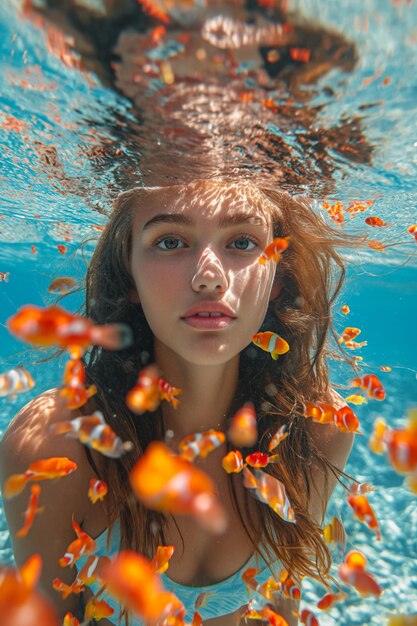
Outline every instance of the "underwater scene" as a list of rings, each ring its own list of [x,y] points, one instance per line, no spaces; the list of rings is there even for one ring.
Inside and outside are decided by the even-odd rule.
[[[62,355],[49,361],[47,349],[37,350],[17,339],[8,329],[8,321],[23,305],[50,306],[67,293],[59,304],[75,315],[82,305],[85,270],[117,194],[133,186],[163,186],[203,179],[242,180],[308,197],[321,219],[346,232],[365,237],[368,245],[340,251],[347,260],[347,275],[342,292],[332,306],[337,339],[355,364],[356,372],[336,358],[330,361],[330,381],[356,414],[360,424],[345,472],[361,484],[377,521],[360,521],[341,484],[334,491],[326,515],[325,526],[335,517],[344,524],[345,541],[329,543],[333,558],[332,574],[346,595],[325,612],[316,606],[326,589],[309,578],[303,580],[300,608],[313,612],[320,626],[386,625],[396,626],[417,625],[417,10],[416,0],[232,0],[228,3],[214,0],[0,0],[0,168],[0,435],[22,407],[45,390],[61,386],[67,359]],[[363,594],[339,578],[338,570],[350,550],[366,556],[366,568],[380,588],[378,593]],[[0,564],[12,565],[13,554],[4,512],[0,505]],[[403,431],[401,462],[394,463],[388,443],[397,431]],[[21,366],[31,374],[19,383],[8,373]],[[67,285],[56,279],[72,277]]]

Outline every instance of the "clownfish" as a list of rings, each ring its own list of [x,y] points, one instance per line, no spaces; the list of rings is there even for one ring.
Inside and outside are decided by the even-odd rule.
[[[182,439],[178,445],[178,448],[180,456],[190,461],[194,461],[199,456],[204,458],[211,452],[225,442],[226,436],[224,432],[213,429],[205,432],[192,434]]]
[[[53,294],[64,295],[69,293],[73,290],[79,286],[79,283],[71,277],[60,277],[53,280],[48,287],[47,291]]]
[[[252,342],[261,349],[270,353],[272,358],[276,360],[282,355],[288,352],[290,348],[289,344],[281,337],[276,333],[269,331],[257,333],[252,337]]]
[[[71,585],[65,583],[58,577],[53,580],[52,584],[52,588],[57,591],[61,592],[63,601],[70,595],[73,594],[78,594],[82,592],[85,588],[84,582],[83,584],[77,577]]]
[[[284,484],[276,478],[260,470],[255,469],[251,471],[246,468],[243,469],[244,478],[243,485],[247,488],[255,491],[255,496],[262,502],[267,504],[285,521],[292,523],[296,523],[294,511],[287,496]]]
[[[133,413],[141,414],[147,411],[152,412],[158,408],[161,399],[159,385],[159,372],[156,365],[148,365],[139,372],[136,385],[130,390],[126,396],[125,400],[128,407]]]
[[[30,464],[27,470],[22,474],[14,474],[8,477],[4,485],[3,494],[5,498],[9,499],[21,493],[29,481],[35,482],[36,481],[60,478],[69,474],[77,469],[77,464],[66,457],[53,457],[46,459],[38,460]]]
[[[84,531],[80,527],[73,517],[72,520],[72,526],[77,536],[75,540],[69,544],[63,557],[58,560],[62,568],[68,566],[73,567],[76,561],[84,555],[91,554],[96,551],[97,547],[95,540],[92,538]]]
[[[344,592],[340,591],[341,592],[329,593],[325,594],[317,603],[317,608],[327,611],[331,608],[337,603],[347,598],[347,596]]]
[[[116,599],[129,610],[145,622],[154,624],[164,622],[167,617],[182,616],[186,613],[184,606],[175,595],[164,590],[161,578],[155,571],[150,561],[143,556],[133,551],[120,551],[103,570],[102,580],[106,587],[106,592]]]
[[[37,484],[31,486],[31,493],[28,505],[26,510],[24,514],[25,518],[25,522],[23,527],[18,531],[16,532],[15,536],[21,538],[26,536],[32,525],[36,514],[41,513],[44,509],[44,507],[38,508],[38,503],[41,487]]]
[[[248,402],[243,405],[233,416],[227,434],[230,441],[233,445],[240,447],[250,447],[256,444],[258,436],[256,415],[253,404]]]
[[[190,515],[203,527],[213,533],[223,533],[227,525],[226,513],[216,494],[215,484],[207,474],[189,461],[173,453],[163,442],[155,441],[148,445],[144,453],[135,465],[130,473],[130,482],[135,494],[144,505],[151,509],[168,513]]]
[[[81,359],[75,358],[67,362],[66,364],[64,376],[64,385],[59,394],[67,398],[67,408],[71,410],[79,408],[85,404],[89,398],[97,393],[97,389],[95,385],[92,385],[86,388],[85,383],[86,379],[84,366]]]
[[[0,375],[0,397],[8,397],[14,400],[18,394],[28,391],[34,387],[35,381],[29,372],[21,366],[19,366]]]
[[[106,564],[110,563],[110,558],[106,556],[89,555],[84,565],[80,570],[77,575],[77,579],[76,580],[85,585],[91,585],[97,580],[101,581],[101,573],[103,568]]]
[[[365,568],[367,561],[365,556],[360,551],[350,551],[346,556],[344,563],[341,564],[338,569],[338,573],[341,580],[346,584],[354,587],[359,594],[363,596],[375,595],[375,596],[379,597],[383,591],[375,579]]]
[[[389,226],[389,223],[386,222],[380,218],[376,216],[372,216],[365,219],[365,223],[371,226],[376,227],[382,227]]]
[[[346,327],[342,333],[339,339],[339,343],[348,342],[346,341],[351,341],[357,337],[361,332],[362,331],[358,328],[352,327]]]
[[[87,622],[91,620],[97,621],[110,616],[114,614],[114,609],[103,599],[100,600],[93,596],[87,603],[84,614],[84,618]]]
[[[238,473],[242,471],[245,466],[241,452],[237,450],[235,451],[230,451],[222,460],[222,466],[224,470],[228,473]]]
[[[287,570],[284,568],[280,571],[279,578],[281,585],[281,589],[284,596],[289,599],[296,600],[300,599],[301,595],[301,589],[299,585],[291,578]]]
[[[83,444],[99,452],[105,456],[112,458],[118,458],[133,448],[133,444],[129,441],[123,442],[104,420],[103,414],[99,411],[95,411],[92,415],[88,416],[80,417],[70,420],[57,423],[50,426],[50,431],[57,436],[63,434],[69,437],[78,439]]]
[[[381,382],[376,375],[372,374],[367,374],[360,378],[356,378],[352,379],[351,383],[351,387],[359,387],[365,390],[369,397],[376,399],[381,401],[385,399],[386,395],[385,391]]]
[[[57,305],[43,308],[33,305],[25,305],[13,316],[8,319],[6,324],[10,332],[20,339],[33,345],[46,347],[54,345],[67,349],[74,345],[85,349],[92,345],[99,345],[106,349],[113,350],[121,350],[132,344],[132,332],[129,326],[122,324],[96,325],[88,318],[71,314]]]
[[[268,445],[268,451],[270,452],[274,450],[288,435],[286,431],[287,426],[285,424],[280,427],[277,430],[272,437],[271,440]]]
[[[169,565],[169,562],[176,548],[172,545],[168,546],[158,546],[155,554],[151,562],[152,567],[153,567],[155,572],[159,573],[163,573],[167,570]]]
[[[290,236],[283,238],[275,238],[263,251],[261,255],[258,259],[258,262],[262,265],[266,265],[267,261],[272,261],[278,263],[280,259],[282,252],[288,248]]]
[[[381,540],[381,534],[379,525],[374,511],[365,495],[347,495],[347,502],[352,509],[356,517],[361,521],[367,524],[369,528],[375,532],[377,536],[377,540]]]
[[[165,400],[171,404],[176,409],[180,401],[174,396],[176,396],[182,393],[182,389],[178,388],[172,386],[160,376],[158,379],[158,387],[160,395],[161,400]]]
[[[108,492],[108,487],[106,483],[96,478],[91,478],[88,493],[88,497],[94,505],[98,500],[102,501]]]

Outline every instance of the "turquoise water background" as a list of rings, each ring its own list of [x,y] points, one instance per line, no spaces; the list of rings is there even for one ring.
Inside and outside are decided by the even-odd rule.
[[[315,103],[325,103],[321,116],[327,124],[345,115],[361,114],[367,137],[375,146],[372,168],[342,161],[335,174],[336,188],[332,198],[344,200],[375,198],[371,215],[379,215],[392,226],[377,238],[399,243],[383,252],[368,250],[348,254],[349,270],[343,295],[335,307],[336,329],[358,325],[369,345],[358,352],[364,359],[363,373],[376,372],[387,390],[387,400],[354,407],[365,435],[358,436],[346,470],[362,482],[371,481],[377,490],[368,496],[381,525],[382,541],[377,543],[374,534],[352,516],[341,489],[336,490],[327,515],[341,514],[348,536],[347,549],[358,549],[367,556],[369,568],[384,590],[380,599],[362,598],[352,590],[347,600],[327,614],[317,612],[321,626],[386,623],[386,616],[396,612],[417,613],[417,498],[403,484],[403,479],[392,471],[385,457],[372,454],[366,445],[376,416],[383,416],[391,427],[405,425],[407,409],[417,406],[417,254],[417,244],[405,229],[417,221],[417,10],[415,2],[391,2],[387,0],[332,2],[316,0],[294,0],[289,4],[314,19],[341,30],[358,45],[359,63],[349,76],[334,71],[325,78],[326,85],[337,87],[337,100],[325,102],[319,93]],[[28,366],[31,357],[24,345],[10,337],[4,323],[19,307],[27,303],[43,305],[53,302],[46,289],[53,278],[67,274],[81,279],[86,269],[79,245],[82,240],[99,234],[91,226],[106,223],[101,209],[108,209],[116,190],[109,167],[97,174],[84,154],[98,134],[110,136],[108,108],[129,116],[129,103],[93,78],[69,69],[47,52],[42,32],[18,18],[19,3],[2,1],[0,5],[0,142],[2,156],[0,170],[0,272],[10,272],[9,283],[0,282],[0,373],[21,364],[29,368],[37,383],[34,389],[13,402],[0,398],[0,431],[4,430],[20,407],[44,390],[60,384],[64,362]],[[66,178],[59,183],[46,173],[34,148],[36,141],[56,146]],[[0,562],[11,562],[12,556],[4,515],[0,507]],[[323,591],[306,580],[302,605],[312,609]],[[27,124],[20,134],[1,127],[6,115],[13,115]],[[332,382],[346,384],[346,371],[332,365]],[[81,302],[80,294],[65,300],[65,306],[74,311]],[[364,229],[362,213],[346,226],[353,230]],[[24,76],[33,86],[24,90],[15,82]],[[379,67],[382,73],[365,88],[362,81],[373,76]],[[341,314],[340,306],[347,303],[352,311],[348,317]],[[86,261],[94,248],[92,241],[85,246]],[[67,245],[66,255],[58,253],[57,244]],[[381,364],[393,367],[390,373],[379,372]],[[392,78],[389,86],[381,83],[385,76]],[[335,563],[342,558],[335,550]]]

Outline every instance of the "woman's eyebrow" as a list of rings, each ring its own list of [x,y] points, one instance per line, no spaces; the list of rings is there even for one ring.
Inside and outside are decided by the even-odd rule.
[[[144,224],[143,231],[156,224],[165,223],[172,223],[190,226],[194,226],[195,224],[194,220],[188,215],[181,213],[165,213],[163,214],[158,214]],[[267,225],[265,219],[254,215],[249,215],[246,213],[237,213],[220,218],[218,225],[220,228],[232,225],[244,224]]]

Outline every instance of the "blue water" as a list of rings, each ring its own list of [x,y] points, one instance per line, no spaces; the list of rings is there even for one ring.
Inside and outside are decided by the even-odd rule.
[[[375,146],[372,167],[350,163],[334,155],[340,166],[335,172],[336,187],[331,198],[345,200],[374,198],[373,212],[392,224],[385,237],[398,244],[381,253],[372,250],[348,253],[349,269],[345,289],[335,307],[336,328],[340,331],[347,325],[360,327],[368,346],[357,352],[364,358],[363,372],[376,372],[386,387],[387,400],[353,408],[359,417],[364,435],[357,437],[346,471],[361,481],[371,481],[378,489],[368,497],[380,522],[383,540],[378,543],[373,533],[353,518],[341,489],[337,489],[327,515],[341,514],[348,534],[348,549],[358,549],[367,556],[369,570],[375,574],[384,591],[380,599],[363,599],[352,590],[346,602],[319,616],[321,626],[364,624],[385,625],[387,616],[393,612],[417,613],[417,498],[403,486],[403,478],[394,473],[384,457],[372,454],[366,446],[375,418],[382,415],[390,426],[404,426],[408,409],[417,406],[417,325],[417,245],[405,229],[417,220],[417,12],[415,2],[392,3],[387,0],[330,2],[323,0],[292,0],[290,6],[342,32],[358,45],[359,60],[356,69],[348,75],[334,70],[320,81],[337,91],[336,100],[327,99],[318,88],[314,103],[324,105],[318,123],[329,124],[344,116],[361,115],[365,133]],[[92,74],[89,80],[75,70],[69,70],[58,59],[48,55],[42,33],[31,24],[18,19],[18,2],[0,3],[0,78],[3,90],[0,96],[1,193],[0,208],[0,272],[10,272],[9,283],[0,282],[0,373],[22,363],[29,368],[37,383],[35,388],[12,403],[0,398],[0,432],[23,405],[44,390],[60,384],[64,363],[28,365],[34,355],[9,335],[4,323],[22,304],[50,304],[53,299],[46,290],[53,277],[65,275],[82,278],[86,265],[79,244],[84,239],[99,234],[91,226],[106,223],[102,210],[107,210],[117,190],[111,167],[93,168],[85,153],[97,137],[112,138],[110,109],[125,117],[131,115],[129,102],[101,84]],[[34,142],[55,145],[65,177],[60,181],[50,176],[41,163]],[[9,562],[12,556],[5,519],[0,507],[0,561]],[[323,590],[305,580],[302,606],[312,609]],[[13,115],[29,125],[21,134],[1,128],[5,114]],[[346,371],[332,364],[332,381],[346,384]],[[357,215],[346,227],[363,231],[363,214]],[[80,294],[67,299],[65,306],[75,311],[81,301]],[[15,82],[24,76],[33,86],[25,90]],[[341,304],[348,304],[352,313],[347,317],[340,313]],[[93,249],[92,241],[85,246],[84,254],[87,261]],[[380,75],[365,87],[363,82],[378,70]],[[65,257],[58,252],[58,243],[68,247]],[[390,373],[379,372],[381,364],[393,367]],[[391,82],[384,86],[381,80],[389,75]],[[342,556],[335,551],[336,564]],[[39,83],[50,85],[41,91]]]

